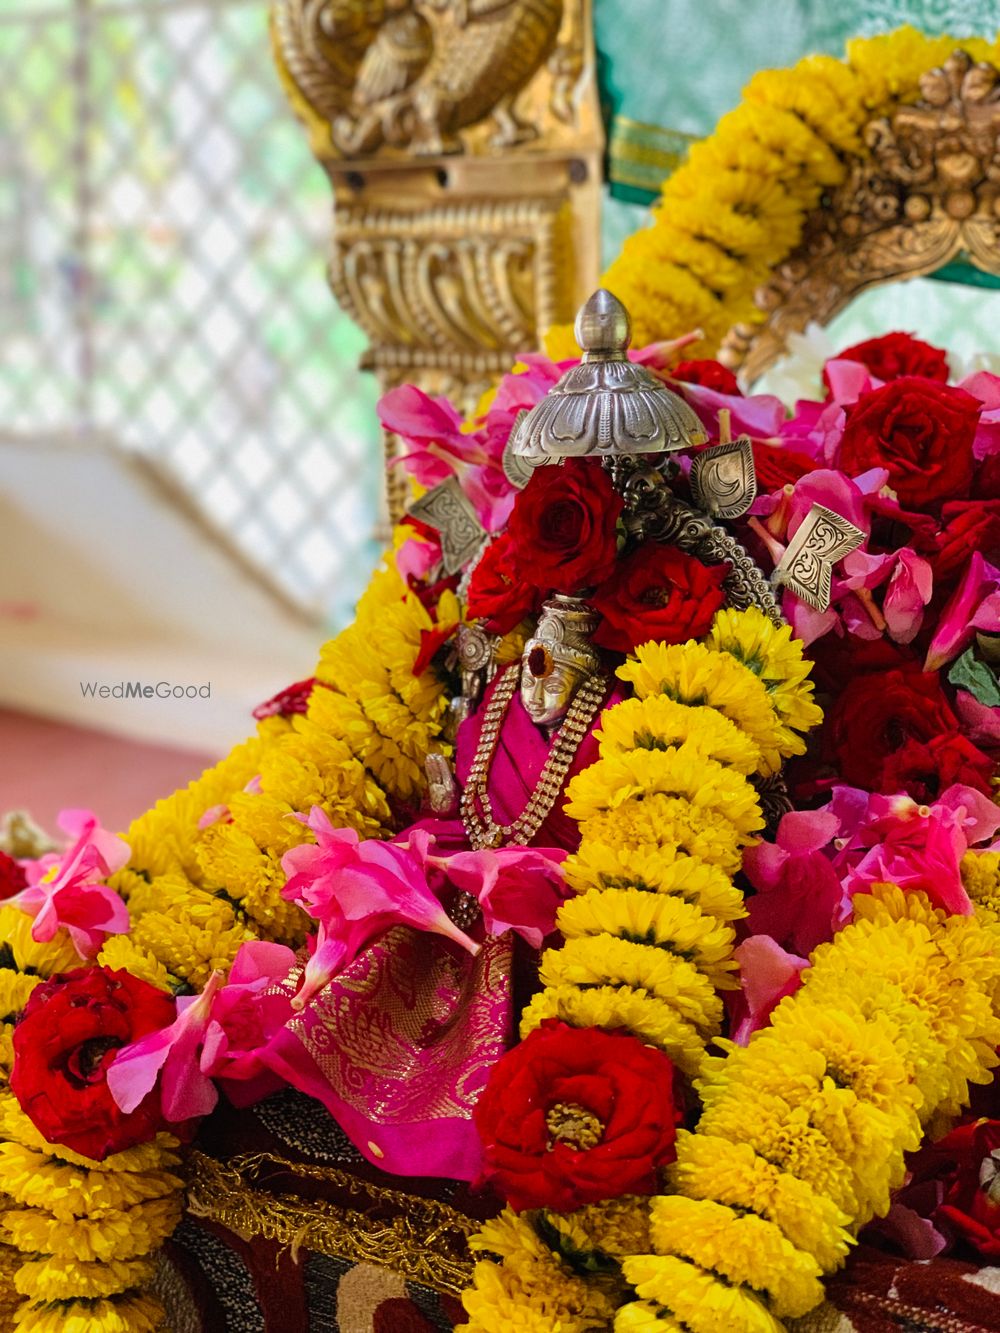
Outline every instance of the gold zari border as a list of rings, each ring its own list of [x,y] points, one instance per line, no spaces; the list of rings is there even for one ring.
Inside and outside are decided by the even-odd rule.
[[[270,1153],[250,1154],[222,1162],[196,1151],[190,1157],[192,1176],[188,1192],[188,1213],[226,1227],[244,1240],[259,1236],[289,1248],[294,1258],[303,1249],[342,1259],[385,1267],[440,1293],[457,1296],[470,1284],[473,1265],[466,1242],[481,1224],[444,1203],[365,1182],[343,1170],[294,1162]],[[253,1183],[257,1172],[270,1166],[306,1178],[322,1181],[372,1200],[402,1208],[401,1213],[388,1220],[379,1220],[366,1213],[329,1202],[269,1193]]]

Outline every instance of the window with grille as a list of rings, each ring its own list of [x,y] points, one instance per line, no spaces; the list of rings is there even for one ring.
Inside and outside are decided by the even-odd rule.
[[[95,431],[149,457],[183,487],[221,537],[299,606],[334,623],[345,618],[371,567],[382,469],[373,380],[356,369],[362,336],[334,304],[323,277],[332,205],[328,186],[282,96],[270,57],[265,0],[0,0],[0,430],[13,436],[83,438]]]

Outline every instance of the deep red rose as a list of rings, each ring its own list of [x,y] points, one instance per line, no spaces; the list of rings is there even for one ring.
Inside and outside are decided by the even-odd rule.
[[[808,455],[795,450],[765,444],[759,441],[752,445],[755,471],[760,492],[768,493],[794,483],[818,467]]]
[[[118,1108],[107,1085],[106,1071],[120,1048],[175,1021],[175,1000],[168,994],[122,970],[91,966],[54,977],[35,988],[13,1033],[14,1061],[9,1084],[26,1114],[45,1139],[97,1161],[133,1145],[150,1140],[164,1126],[157,1089],[150,1093],[133,1113],[126,1115]]]
[[[958,731],[940,734],[925,742],[910,738],[900,749],[888,757],[882,768],[882,790],[886,792],[904,791],[917,801],[932,802],[940,793],[956,782],[978,789],[988,796],[992,794],[991,778],[995,768],[994,762]]]
[[[892,767],[896,754],[910,742],[927,743],[943,735],[954,735],[959,729],[958,721],[945,696],[936,673],[923,673],[917,664],[858,676],[847,685],[828,714],[825,731],[827,757],[835,764],[842,782],[871,791],[890,793],[900,789],[893,785]]]
[[[542,590],[574,594],[584,588],[602,583],[612,571],[616,555],[616,525],[624,504],[599,460],[569,459],[562,465],[539,466],[517,499],[508,526],[519,577]]]
[[[934,1154],[942,1154],[954,1160],[955,1168],[943,1202],[936,1211],[935,1220],[945,1220],[983,1256],[1000,1257],[1000,1121],[984,1119],[958,1126],[933,1148]]]
[[[982,404],[965,390],[906,375],[862,396],[846,408],[846,421],[839,452],[838,467],[851,476],[879,466],[889,471],[889,483],[903,505],[919,508],[944,499],[966,498],[973,478],[973,442]]]
[[[942,510],[942,529],[936,538],[937,553],[931,557],[935,586],[959,578],[972,552],[978,551],[995,564],[1000,558],[1000,500],[988,501],[964,501],[945,504]]]
[[[972,488],[972,494],[974,498],[984,500],[993,500],[1000,499],[1000,454],[992,454],[983,459],[976,470]]]
[[[692,556],[670,546],[649,542],[618,563],[611,576],[591,598],[591,603],[603,617],[594,639],[599,646],[621,652],[629,652],[639,644],[654,640],[669,643],[679,643],[706,633],[716,612],[724,603],[723,581],[727,572],[725,564],[705,566]]]
[[[949,376],[946,352],[904,332],[891,332],[884,335],[866,340],[840,351],[835,360],[849,360],[863,364],[875,378],[889,382],[904,376],[915,376],[946,384]],[[829,387],[824,368],[824,382]]]
[[[309,698],[318,681],[313,677],[296,682],[286,687],[266,701],[254,708],[252,715],[254,719],[260,721],[274,716],[287,717],[307,712]]]
[[[682,361],[669,370],[671,378],[689,384],[699,385],[723,394],[742,396],[735,374],[715,359],[707,358]]]
[[[27,875],[23,868],[15,859],[4,852],[0,850],[0,901],[11,897],[21,891],[27,884]]]
[[[471,577],[467,600],[468,616],[473,619],[485,619],[490,633],[505,634],[538,606],[540,599],[538,589],[521,579],[517,571],[512,540],[509,533],[503,533],[487,547]]]
[[[576,1028],[550,1018],[503,1057],[495,1067],[474,1114],[484,1148],[485,1174],[517,1211],[540,1206],[564,1212],[625,1193],[648,1194],[657,1190],[659,1169],[674,1160],[676,1126],[680,1117],[674,1102],[674,1068],[667,1056],[626,1033]]]

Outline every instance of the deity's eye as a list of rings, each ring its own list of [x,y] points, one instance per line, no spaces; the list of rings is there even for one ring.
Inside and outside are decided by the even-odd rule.
[[[537,644],[529,652],[527,661],[528,671],[534,679],[546,679],[551,673],[554,666],[554,661],[551,653],[547,647],[541,644]]]

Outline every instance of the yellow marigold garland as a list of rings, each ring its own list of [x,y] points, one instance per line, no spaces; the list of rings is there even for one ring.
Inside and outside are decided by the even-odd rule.
[[[848,42],[845,59],[808,55],[791,68],[759,71],[744,89],[742,104],[721,118],[711,136],[691,147],[688,158],[666,181],[650,226],[631,235],[601,281],[629,308],[636,346],[701,327],[711,355],[733,323],[760,320],[752,293],[799,243],[808,214],[819,206],[824,192],[846,180],[852,158],[869,156],[861,140],[863,127],[872,117],[888,115],[917,95],[920,75],[943,62],[959,44],[975,59],[1000,67],[1000,44],[974,38],[929,37],[908,26],[894,32]],[[578,355],[569,327],[559,326],[545,340],[555,358]]]
[[[682,1072],[696,1079],[706,1068],[706,1045],[721,1032],[723,1009],[716,990],[733,985],[735,931],[730,923],[744,913],[741,894],[729,878],[739,868],[741,851],[764,825],[750,773],[771,773],[787,755],[802,750],[801,730],[820,721],[800,644],[755,611],[719,613],[705,644],[645,644],[618,673],[635,687],[636,697],[611,708],[601,720],[599,760],[571,781],[565,810],[581,824],[581,848],[564,863],[567,882],[581,894],[561,906],[557,923],[566,943],[543,954],[539,973],[543,988],[522,1014],[521,1037],[552,1016],[576,1026],[624,1029],[666,1052]],[[484,1230],[477,1244],[505,1259],[502,1265],[477,1266],[474,1288],[465,1297],[470,1333],[499,1333],[509,1327],[529,1327],[535,1296],[529,1284],[507,1280],[509,1261]],[[799,1262],[777,1221],[758,1217],[748,1226],[731,1228],[730,1264],[766,1253],[789,1305],[805,1307],[818,1288],[819,1266],[806,1255]],[[593,1208],[564,1216],[549,1214],[518,1220],[533,1233],[532,1254],[543,1241],[555,1252],[552,1263],[626,1254],[605,1242]],[[667,1216],[649,1213],[649,1200],[614,1201],[615,1234],[641,1240],[667,1234]],[[691,1230],[697,1258],[708,1255],[711,1237],[700,1240]],[[688,1263],[692,1298],[700,1291],[697,1268]],[[651,1306],[628,1315],[654,1318]],[[778,1216],[795,1216],[792,1201]],[[571,1333],[590,1326],[568,1321]]]
[[[423,632],[458,620],[457,600],[448,592],[438,604],[436,620],[406,587],[390,556],[361,600],[355,624],[324,648],[306,715],[266,719],[255,736],[181,791],[163,800],[133,823],[126,836],[132,853],[129,865],[110,880],[130,906],[131,933],[106,939],[97,962],[127,971],[165,990],[200,990],[215,970],[226,973],[242,943],[261,937],[298,945],[308,924],[301,910],[283,899],[282,853],[313,836],[295,816],[320,804],[337,826],[354,828],[363,836],[384,836],[392,826],[391,802],[419,796],[424,758],[430,748],[445,749],[446,690],[433,671],[412,675]],[[39,979],[79,966],[80,960],[64,929],[45,945],[31,939],[32,918],[14,906],[1,906],[0,934],[8,947],[8,966],[0,969],[0,1246],[22,1297],[11,1326],[37,1333],[78,1329],[82,1333],[141,1333],[161,1327],[162,1310],[140,1291],[150,1274],[148,1258],[173,1230],[182,1212],[182,1188],[176,1142],[166,1137],[97,1163],[43,1140],[9,1093],[4,1092],[12,1058],[10,1036],[13,1022]]]

